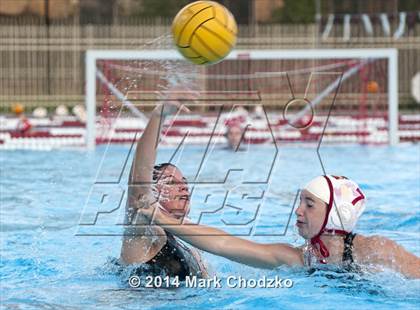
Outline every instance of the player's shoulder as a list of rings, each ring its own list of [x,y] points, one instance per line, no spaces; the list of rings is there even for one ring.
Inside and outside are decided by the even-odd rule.
[[[354,239],[354,244],[359,244],[363,246],[368,246],[377,248],[381,248],[389,246],[393,246],[396,245],[396,242],[386,237],[378,235],[365,236],[360,234],[357,234]]]
[[[366,236],[358,234],[354,239],[353,244],[354,252],[359,262],[372,263],[380,261],[391,255],[399,249],[399,245],[394,241],[386,237],[378,235]]]

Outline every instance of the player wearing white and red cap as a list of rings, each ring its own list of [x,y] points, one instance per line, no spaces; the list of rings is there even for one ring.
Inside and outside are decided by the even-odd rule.
[[[399,272],[408,277],[420,278],[420,258],[404,249],[404,248],[388,238],[377,236],[368,237],[352,233],[357,221],[365,208],[366,198],[362,191],[356,183],[344,177],[325,175],[316,178],[309,182],[301,192],[300,203],[295,212],[297,216],[296,226],[299,230],[299,234],[307,241],[305,246],[297,247],[282,243],[262,244],[230,235],[218,229],[201,225],[185,225],[161,212],[152,205],[138,211],[171,233],[200,249],[255,267],[266,268],[274,268],[281,265],[302,265],[311,266],[318,263],[327,264],[332,264],[346,268],[365,266],[367,270],[376,270],[383,267],[390,268]],[[360,268],[349,268],[354,271]]]
[[[342,176],[335,176],[328,175],[324,176],[320,176],[314,179],[305,186],[305,190],[309,192],[325,203],[327,207],[324,219],[321,227],[318,233],[309,239],[311,243],[316,249],[322,257],[319,262],[325,263],[329,255],[328,249],[322,241],[321,236],[325,234],[341,235],[346,237],[344,242],[345,250],[344,255],[348,256],[348,258],[343,257],[343,261],[349,260],[353,261],[351,254],[353,240],[355,236],[352,232],[360,216],[365,208],[366,198],[356,183]],[[298,225],[300,229],[304,225]],[[298,220],[297,225],[302,223]]]

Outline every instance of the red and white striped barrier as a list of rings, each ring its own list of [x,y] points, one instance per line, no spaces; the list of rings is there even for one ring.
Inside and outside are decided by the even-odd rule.
[[[263,119],[249,117],[245,123],[250,125],[245,127],[244,142],[253,144],[270,143],[274,140],[279,143],[298,142],[317,142],[324,133],[323,142],[342,143],[384,144],[388,142],[387,120],[383,117],[367,118],[363,119],[355,117],[331,116],[328,125],[324,130],[326,116],[316,116],[311,126],[305,129],[299,130],[289,125],[280,115],[272,114],[269,118],[270,125]],[[32,126],[29,132],[21,132],[16,130],[19,119],[0,116],[0,149],[5,150],[25,149],[38,150],[47,150],[78,147],[84,147],[86,131],[85,124],[70,116],[52,118],[28,118]],[[215,125],[218,119],[215,115],[188,115],[179,117],[175,120],[169,118],[164,124],[162,140],[162,144],[171,145],[176,145],[182,142],[189,144],[207,144],[211,138],[213,143],[227,143],[224,135],[226,131],[225,121],[219,118],[219,124]],[[131,143],[144,131],[145,122],[135,118],[121,118],[111,122],[97,121],[97,144],[116,143]],[[414,115],[401,115],[399,121],[399,134],[401,142],[420,142],[420,114]]]

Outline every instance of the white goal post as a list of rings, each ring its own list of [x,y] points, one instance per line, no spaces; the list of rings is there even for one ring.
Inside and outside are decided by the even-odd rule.
[[[398,127],[398,51],[395,49],[314,49],[300,50],[290,49],[288,50],[234,50],[228,55],[226,59],[239,59],[245,55],[250,59],[254,60],[287,59],[311,59],[315,60],[342,59],[368,59],[370,58],[387,60],[387,77],[388,131],[389,137],[388,141],[390,145],[395,145],[399,142]],[[96,145],[96,108],[97,100],[96,96],[97,92],[97,61],[100,60],[165,60],[182,60],[183,58],[175,49],[171,50],[144,50],[140,51],[132,50],[88,50],[85,57],[86,71],[86,92],[85,101],[87,113],[86,130],[86,145],[88,149],[94,149]]]

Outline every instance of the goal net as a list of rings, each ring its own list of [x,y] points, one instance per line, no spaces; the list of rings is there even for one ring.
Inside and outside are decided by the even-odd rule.
[[[163,50],[121,51],[107,51],[89,50],[86,55],[86,90],[87,126],[86,145],[93,149],[97,143],[130,143],[144,129],[149,111],[159,102],[168,98],[169,93],[176,94],[176,98],[186,104],[194,112],[186,116],[180,116],[168,120],[166,133],[162,143],[175,144],[182,140],[186,143],[206,143],[210,135],[219,135],[222,144],[224,131],[233,123],[247,129],[243,137],[252,143],[287,142],[319,142],[321,138],[324,143],[398,143],[398,80],[397,51],[393,49],[322,49],[300,50],[235,50],[222,62],[209,66],[192,65],[182,58],[176,50]],[[184,128],[190,131],[189,139],[184,139]]]

